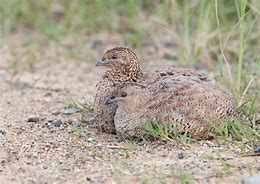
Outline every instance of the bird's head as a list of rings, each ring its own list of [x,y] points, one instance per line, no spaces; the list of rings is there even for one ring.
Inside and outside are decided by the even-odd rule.
[[[100,60],[96,63],[96,66],[105,66],[111,68],[117,69],[119,70],[123,70],[127,72],[135,71],[139,71],[139,61],[135,53],[129,49],[124,47],[116,47],[105,52]]]
[[[149,98],[149,89],[148,91],[145,87],[138,85],[131,85],[123,88],[116,94],[118,95],[113,95],[109,96],[106,100],[106,104],[117,104],[119,108],[123,108],[126,111],[130,111],[130,112],[142,107]]]

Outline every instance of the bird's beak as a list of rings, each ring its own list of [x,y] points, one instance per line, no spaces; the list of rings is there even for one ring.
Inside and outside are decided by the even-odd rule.
[[[97,61],[95,66],[104,66],[108,64],[108,62],[104,60],[105,61],[101,60],[98,60],[100,61]]]
[[[116,103],[117,101],[115,97],[116,96],[109,96],[106,100],[105,104],[107,105]]]

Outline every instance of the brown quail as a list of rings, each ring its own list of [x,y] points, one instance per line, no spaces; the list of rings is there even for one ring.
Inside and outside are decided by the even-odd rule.
[[[233,96],[221,86],[206,76],[190,69],[174,67],[156,68],[145,70],[141,70],[139,64],[139,60],[134,52],[127,48],[121,47],[117,47],[107,51],[102,57],[101,60],[97,62],[96,66],[104,66],[109,68],[97,84],[97,91],[94,103],[94,115],[97,126],[102,130],[109,133],[116,133],[114,118],[117,108],[117,104],[106,104],[106,99],[110,96],[116,96],[122,88],[132,83],[141,84],[150,88],[148,89],[154,93],[163,93],[164,89],[170,95],[169,91],[163,86],[164,84],[171,85],[170,90],[175,91],[178,97],[183,99],[177,103],[184,103],[190,99],[188,98],[194,98],[197,100],[208,92],[209,95],[204,98],[217,98],[213,95],[226,96],[224,99],[232,100]],[[163,99],[166,94],[159,96]],[[161,100],[157,99],[157,103]],[[212,101],[207,103],[213,103],[213,99]],[[176,87],[174,83],[178,84]],[[173,108],[173,105],[169,106]]]

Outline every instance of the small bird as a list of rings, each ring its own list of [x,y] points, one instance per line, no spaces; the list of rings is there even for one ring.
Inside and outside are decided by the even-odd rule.
[[[107,97],[117,92],[117,90],[124,86],[127,81],[135,81],[143,75],[140,70],[139,65],[138,59],[134,52],[129,49],[121,47],[117,47],[110,50],[108,50],[96,64],[96,66],[104,66],[109,68],[102,77],[100,81],[96,84],[96,91],[97,91],[94,102],[94,118],[98,127],[103,131],[110,133],[115,133],[114,120],[114,116],[118,105],[107,105],[105,104]]]
[[[148,123],[158,122],[162,125],[176,130],[176,126],[179,131],[187,133],[192,137],[198,139],[208,139],[212,137],[211,131],[223,117],[224,118],[230,117],[235,114],[235,105],[234,98],[225,90],[226,94],[213,87],[219,84],[204,84],[195,77],[177,76],[178,77],[164,78],[150,85],[136,84],[131,83],[120,90],[120,92],[115,96],[111,96],[107,98],[106,104],[117,104],[118,106],[114,119],[115,127],[117,133],[126,138],[142,137],[142,127]]]
[[[169,107],[170,108],[174,108],[174,102],[178,106],[180,103],[185,104],[182,108],[189,105],[189,98],[193,98],[200,101],[214,105],[214,100],[220,96],[222,96],[224,100],[232,101],[233,97],[231,93],[223,87],[205,75],[187,68],[171,67],[154,68],[145,70],[141,70],[139,63],[139,59],[133,51],[124,47],[117,47],[105,52],[101,59],[96,64],[96,66],[104,66],[109,68],[102,77],[95,87],[97,91],[94,102],[94,118],[97,125],[101,130],[110,133],[115,133],[117,132],[114,121],[116,111],[117,110],[118,103],[106,104],[106,101],[109,96],[115,96],[120,93],[121,89],[129,85],[129,83],[137,84],[141,84],[148,87],[151,92],[157,95],[157,103],[153,104],[158,106],[162,102],[166,103],[165,98],[167,93],[172,98],[175,96],[170,93],[169,89],[173,91],[180,100],[173,100]],[[221,111],[220,105],[215,107]],[[167,90],[168,85],[172,86]],[[158,100],[162,97],[162,101]],[[194,101],[193,104],[197,104]]]

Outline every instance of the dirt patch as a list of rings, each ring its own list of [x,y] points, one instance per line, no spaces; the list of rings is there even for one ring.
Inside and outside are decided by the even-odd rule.
[[[0,50],[0,127],[2,131],[0,135],[0,180],[6,183],[126,183],[157,183],[161,182],[174,183],[196,182],[201,183],[238,183],[244,177],[259,173],[259,159],[255,157],[243,157],[240,149],[231,145],[216,144],[216,142],[203,141],[189,146],[182,145],[175,143],[167,143],[158,141],[152,142],[133,142],[121,139],[117,136],[98,132],[89,122],[82,122],[82,113],[64,114],[64,108],[73,99],[79,101],[86,101],[93,102],[95,91],[95,84],[102,74],[104,70],[94,67],[95,60],[107,49],[120,44],[121,37],[117,35],[109,35],[109,41],[106,40],[107,34],[102,34],[88,37],[77,40],[66,40],[58,46],[42,38],[39,42],[39,35],[30,35],[30,39],[25,35],[9,35],[5,38]],[[148,53],[139,56],[144,59],[143,65],[149,66],[154,65],[173,65],[155,54],[156,50],[147,46],[147,52],[139,49],[139,53]],[[27,122],[30,117],[37,118],[32,122]],[[164,61],[159,63],[155,61]]]

